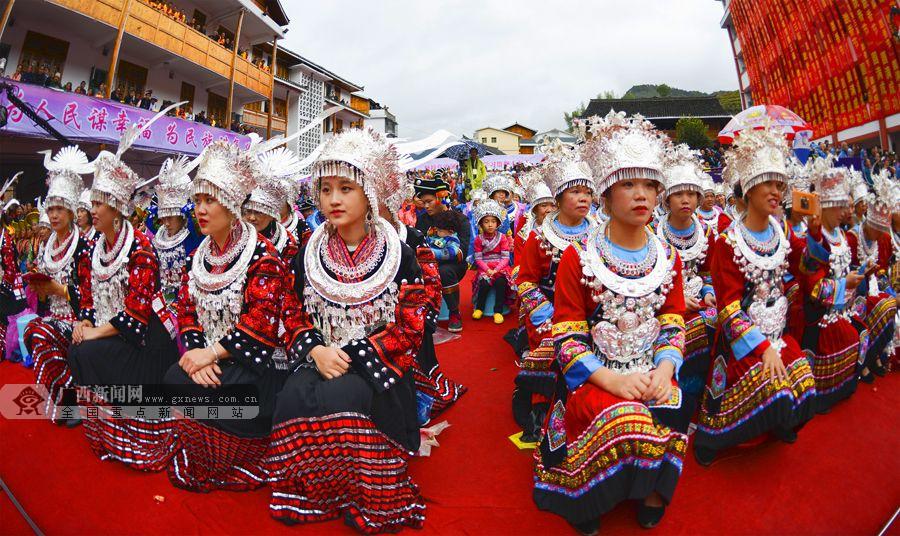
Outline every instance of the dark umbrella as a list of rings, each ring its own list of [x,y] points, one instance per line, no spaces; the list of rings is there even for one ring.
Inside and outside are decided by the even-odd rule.
[[[458,161],[462,161],[469,157],[469,153],[472,148],[475,148],[478,152],[479,159],[487,154],[503,154],[503,153],[495,149],[479,143],[466,137],[463,137],[458,145],[448,148],[441,156],[451,158]]]

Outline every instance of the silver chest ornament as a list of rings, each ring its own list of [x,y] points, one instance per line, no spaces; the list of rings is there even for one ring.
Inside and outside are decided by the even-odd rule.
[[[763,256],[753,250],[743,237],[743,233],[734,225],[726,234],[727,239],[732,246],[737,266],[746,279],[754,286],[753,302],[748,308],[747,313],[750,319],[768,339],[773,348],[779,351],[784,348],[785,344],[781,337],[786,323],[788,304],[782,289],[782,278],[787,269],[787,256],[790,251],[790,244],[777,222],[770,216],[770,224],[777,235],[778,246],[771,255]]]
[[[128,291],[128,281],[130,274],[127,266],[130,258],[130,251],[134,242],[134,231],[129,221],[125,220],[112,253],[106,251],[106,241],[103,236],[99,236],[92,255],[91,274],[91,292],[93,297],[95,313],[95,325],[99,326],[107,323],[117,314],[124,309],[126,296]]]
[[[835,280],[839,279],[846,278],[849,273],[852,260],[852,252],[843,230],[836,228],[837,236],[831,239],[823,227],[822,232],[824,239],[828,242],[830,247],[829,261],[829,276]],[[818,326],[823,328],[841,319],[849,320],[852,313],[852,307],[846,307],[839,309],[831,307],[819,321]]]
[[[234,247],[243,247],[231,268],[220,274],[212,274],[205,268],[205,260],[209,256],[212,242],[210,237],[205,238],[198,247],[194,255],[188,282],[188,291],[195,303],[198,321],[203,329],[207,347],[221,339],[237,326],[244,302],[244,287],[249,269],[257,248],[257,231],[249,224],[242,221],[243,228],[240,242]],[[260,284],[267,285],[266,279],[261,277]],[[269,319],[272,323],[278,319]]]
[[[188,228],[184,226],[173,238],[168,236],[167,230],[163,225],[153,239],[153,244],[156,250],[159,262],[161,283],[164,293],[177,293],[181,285],[183,272],[186,261],[185,249],[182,244],[189,234]]]
[[[582,283],[592,289],[592,296],[595,303],[601,304],[601,320],[591,328],[591,333],[596,351],[605,358],[607,367],[622,374],[650,371],[653,367],[652,351],[661,330],[661,326],[656,316],[673,284],[674,273],[665,248],[660,240],[648,232],[650,247],[656,247],[656,261],[651,271],[645,276],[633,279],[623,277],[611,271],[596,245],[596,241],[605,239],[605,222],[592,232],[581,255],[581,261],[583,276]]]
[[[341,347],[356,339],[364,338],[370,333],[394,321],[398,297],[398,286],[394,281],[400,268],[401,256],[401,241],[397,232],[390,223],[379,217],[376,223],[378,233],[385,233],[384,260],[376,270],[364,280],[350,284],[337,280],[326,271],[322,257],[327,254],[328,231],[325,225],[319,226],[311,235],[304,256],[304,263],[306,284],[304,290],[304,307],[310,312],[315,326],[321,333],[327,346]]]
[[[42,245],[38,257],[38,271],[50,277],[62,286],[66,286],[70,283],[74,257],[78,246],[79,239],[77,229],[73,229],[70,233],[68,242],[57,249],[58,235],[54,230],[46,244]],[[67,299],[56,295],[51,295],[48,300],[52,317],[58,319],[73,319],[74,313]],[[54,261],[52,258],[62,253],[62,257]]]

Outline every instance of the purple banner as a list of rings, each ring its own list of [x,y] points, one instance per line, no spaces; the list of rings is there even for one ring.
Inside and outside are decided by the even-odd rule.
[[[133,123],[145,123],[155,116],[154,112],[108,100],[2,79],[16,87],[14,94],[20,99],[31,105],[39,117],[46,119],[60,133],[75,142],[91,142],[117,145],[122,132]],[[133,146],[138,149],[169,153],[198,154],[204,147],[217,140],[224,139],[245,149],[249,147],[249,138],[226,130],[175,117],[163,117],[142,133]],[[48,138],[48,134],[11,103],[4,90],[0,95],[0,106],[6,107],[9,113],[7,126],[0,132]]]

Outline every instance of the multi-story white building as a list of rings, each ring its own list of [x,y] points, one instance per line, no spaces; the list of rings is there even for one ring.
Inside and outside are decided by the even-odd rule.
[[[205,143],[218,138],[241,139],[227,129],[244,105],[271,99],[274,85],[271,69],[257,54],[284,36],[289,21],[278,0],[172,0],[169,10],[147,0],[21,0],[5,3],[4,23],[0,29],[0,58],[6,59],[3,83],[14,85],[16,93],[67,140],[80,143],[90,155],[96,154],[101,143],[116,144],[123,125],[147,117],[147,111],[121,101],[133,91],[139,97],[149,90],[155,100],[150,110],[158,110],[167,102],[186,101],[183,118],[170,120],[149,138],[127,153],[126,159],[144,175],[156,172],[166,153],[199,152]],[[20,112],[4,95],[1,102],[10,112],[10,120],[2,132],[1,176],[24,169],[23,185],[42,183],[43,171],[36,150],[58,147],[62,144]],[[195,116],[208,118],[210,125],[190,119]],[[74,91],[84,81],[86,96]],[[120,116],[122,125],[112,123]],[[72,91],[64,91],[70,82]]]
[[[370,105],[369,118],[365,119],[365,127],[370,128],[375,131],[382,133],[389,137],[398,137],[398,125],[396,116],[391,112],[388,107],[383,106],[379,103],[369,99]]]

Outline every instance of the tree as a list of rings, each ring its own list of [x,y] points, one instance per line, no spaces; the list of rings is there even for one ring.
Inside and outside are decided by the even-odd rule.
[[[676,124],[676,143],[686,143],[692,149],[696,150],[709,147],[712,142],[707,133],[709,128],[701,119],[694,117],[681,117]]]
[[[659,96],[664,98],[667,97],[671,94],[671,87],[666,84],[661,84],[657,86],[657,93]]]
[[[742,108],[739,91],[731,91],[729,92],[722,92],[717,95],[720,104],[724,110],[733,115],[739,113]]]

